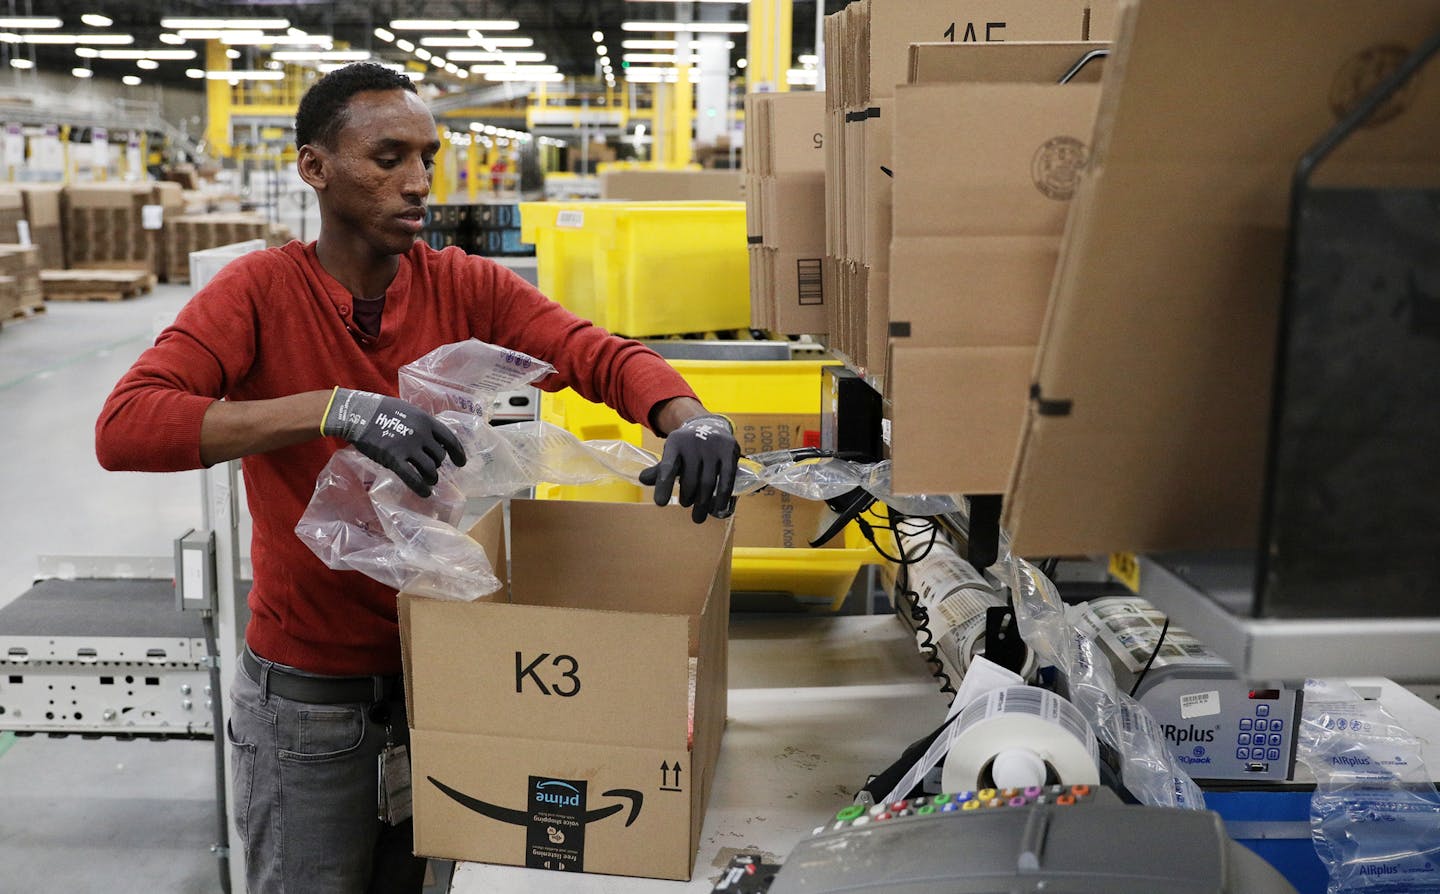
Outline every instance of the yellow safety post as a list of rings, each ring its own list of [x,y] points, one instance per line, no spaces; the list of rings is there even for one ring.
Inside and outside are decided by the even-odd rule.
[[[787,73],[791,60],[792,0],[751,0],[748,12],[747,92],[788,92]]]
[[[677,59],[682,60],[677,65],[677,79],[671,92],[671,106],[667,135],[671,145],[668,161],[676,168],[682,168],[690,164],[693,158],[693,127],[695,86],[690,80],[691,67],[686,60],[688,51],[677,52]]]
[[[480,169],[479,156],[482,147],[480,143],[478,134],[472,134],[470,144],[465,147],[466,159],[466,180],[468,201],[473,204],[476,199],[479,188]]]
[[[206,80],[206,116],[205,137],[211,156],[228,158],[232,155],[231,138],[232,89],[228,80]],[[231,70],[230,61],[226,53],[227,47],[217,40],[207,40],[205,47],[205,67],[207,71]]]
[[[443,125],[437,125],[437,137],[440,142],[440,150],[435,154],[432,178],[431,193],[437,203],[446,203],[454,189],[453,185],[450,181],[450,159],[454,147],[450,144],[448,128]]]

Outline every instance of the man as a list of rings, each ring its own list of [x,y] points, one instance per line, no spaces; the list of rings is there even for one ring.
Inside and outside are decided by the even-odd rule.
[[[662,461],[641,475],[663,505],[676,484],[695,521],[729,514],[738,449],[728,422],[708,413],[669,364],[638,343],[611,336],[545,298],[506,268],[451,248],[439,253],[418,242],[438,143],[435,122],[408,79],[374,64],[356,64],[323,77],[303,98],[296,115],[299,174],[318,194],[322,223],[318,241],[251,253],[230,264],[201,290],[118,383],[97,420],[97,455],[106,469],[182,471],[242,457],[253,527],[251,611],[226,734],[232,744],[236,825],[243,843],[251,892],[418,892],[425,863],[413,857],[409,819],[377,820],[379,762],[409,764],[399,747],[407,744],[395,592],[359,574],[328,570],[293,534],[320,471],[332,453],[349,442],[427,497],[443,461],[464,464],[463,450],[446,425],[397,397],[397,368],[444,344],[473,337],[545,359],[558,371],[542,388],[571,387],[668,437]]]

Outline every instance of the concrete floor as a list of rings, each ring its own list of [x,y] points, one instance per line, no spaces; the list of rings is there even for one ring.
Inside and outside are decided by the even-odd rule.
[[[120,302],[64,302],[48,304],[45,313],[0,327],[0,457],[0,492],[5,495],[0,520],[0,606],[26,591],[36,577],[40,555],[147,557],[168,555],[173,538],[201,522],[199,473],[159,475],[104,472],[94,458],[93,428],[100,406],[117,379],[192,294],[188,286],[161,286],[151,294]],[[41,890],[192,894],[220,891],[216,861],[208,849],[215,842],[213,744],[207,741],[128,741],[13,736],[5,732],[0,743],[0,891]]]

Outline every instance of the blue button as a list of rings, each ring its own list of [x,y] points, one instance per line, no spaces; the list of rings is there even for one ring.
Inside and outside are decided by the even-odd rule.
[[[1280,750],[1271,748],[1267,754],[1267,760],[1276,761],[1280,760]]]
[[[1238,736],[1237,743],[1240,745],[1249,745],[1251,742],[1251,734],[1242,732]]]
[[[1255,713],[1257,717],[1268,717],[1270,712],[1270,706],[1267,704],[1260,704],[1256,706],[1256,711]]]
[[[1279,719],[1272,719],[1270,722],[1270,729],[1273,731],[1279,731],[1283,729],[1283,720]]]
[[[1261,719],[1257,719],[1254,723],[1254,729],[1258,731],[1264,731],[1268,730],[1268,721]]]
[[[1250,750],[1246,748],[1237,748],[1236,755],[1237,760],[1248,760],[1250,755]]]
[[[1271,746],[1278,747],[1283,745],[1282,736],[1272,733],[1270,737],[1269,743]]]
[[[1242,718],[1239,722],[1239,730],[1248,730],[1252,729],[1252,720],[1249,718]]]

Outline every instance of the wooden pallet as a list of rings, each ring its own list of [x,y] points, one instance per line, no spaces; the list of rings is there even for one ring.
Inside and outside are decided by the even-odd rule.
[[[27,319],[45,313],[46,308],[42,303],[41,305],[25,306],[17,307],[8,315],[7,319],[14,321]]]
[[[120,301],[150,292],[156,284],[156,277],[150,272],[138,270],[41,270],[40,277],[44,296],[46,301]]]

